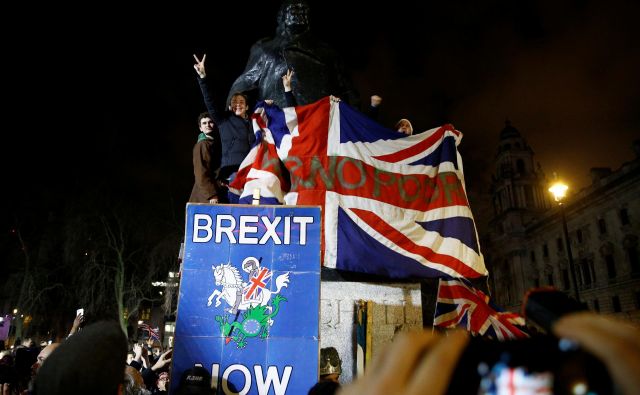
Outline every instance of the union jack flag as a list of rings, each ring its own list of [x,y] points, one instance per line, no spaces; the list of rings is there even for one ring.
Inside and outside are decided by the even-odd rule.
[[[273,273],[266,268],[261,268],[261,270],[254,275],[250,276],[248,284],[243,288],[243,301],[253,301],[258,300],[262,292],[262,289],[264,289],[271,278]]]
[[[440,278],[434,320],[434,326],[445,328],[463,327],[473,335],[486,336],[500,340],[529,337],[527,333],[517,327],[525,324],[524,318],[517,314],[509,312],[503,312],[496,306],[490,303],[489,297],[479,290],[474,288],[466,279],[444,279]]]
[[[139,328],[144,332],[146,331],[148,333],[148,337],[151,339],[155,340],[160,341],[159,327],[153,328],[148,324],[146,323],[141,323],[143,324],[139,324]]]
[[[321,205],[323,209],[323,265],[329,268],[380,275],[392,278],[416,278],[448,276],[473,278],[487,275],[465,189],[461,157],[456,149],[463,135],[449,124],[417,135],[407,136],[383,127],[343,102],[328,97],[309,105],[281,109],[276,106],[259,105],[252,117],[257,142],[243,162],[230,189],[231,202],[251,204],[257,189],[260,196],[260,204]]]

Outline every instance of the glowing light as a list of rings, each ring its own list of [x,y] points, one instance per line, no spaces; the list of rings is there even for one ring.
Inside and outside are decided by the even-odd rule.
[[[547,190],[553,194],[555,201],[559,202],[563,201],[562,200],[566,195],[567,189],[568,191],[568,186],[565,184],[561,182],[556,182]]]
[[[577,395],[583,395],[587,394],[588,387],[586,383],[584,382],[578,382],[573,385],[572,390],[572,394]]]

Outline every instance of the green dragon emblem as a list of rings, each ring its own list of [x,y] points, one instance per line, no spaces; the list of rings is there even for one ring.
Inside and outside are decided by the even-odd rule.
[[[232,340],[237,343],[237,348],[241,349],[247,346],[247,338],[258,337],[265,340],[269,335],[269,328],[273,323],[273,318],[278,314],[281,302],[288,300],[280,295],[275,295],[270,306],[268,305],[259,305],[246,309],[242,316],[242,321],[234,321],[229,323],[228,319],[229,315],[219,315],[214,318],[220,325],[221,334],[226,337],[226,344]]]

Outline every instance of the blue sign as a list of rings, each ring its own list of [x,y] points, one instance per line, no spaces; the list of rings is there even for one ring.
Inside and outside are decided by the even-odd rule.
[[[171,393],[176,394],[213,383],[219,394],[305,394],[316,383],[318,372],[321,220],[319,207],[216,205],[187,204],[184,258],[181,275],[172,366]]]

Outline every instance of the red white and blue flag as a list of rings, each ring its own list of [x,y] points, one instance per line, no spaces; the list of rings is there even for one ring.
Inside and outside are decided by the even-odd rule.
[[[159,329],[158,327],[154,328],[150,326],[150,325],[146,323],[141,323],[143,324],[139,324],[139,328],[144,332],[146,331],[148,334],[148,338],[151,339],[155,340],[160,341],[160,336]]]
[[[261,268],[261,270],[254,275],[249,278],[249,282],[243,289],[243,301],[247,302],[250,301],[260,301],[260,296],[263,290],[267,285],[271,278],[273,273],[266,268]]]
[[[417,278],[449,276],[473,278],[488,275],[478,241],[476,228],[466,195],[461,157],[456,149],[463,135],[449,124],[410,137],[383,127],[343,102],[328,97],[309,105],[281,109],[276,106],[258,106],[252,117],[257,139],[256,143],[241,165],[236,178],[230,187],[231,202],[251,204],[259,191],[260,204],[317,205],[323,207],[323,263],[325,267],[397,278]]]
[[[451,328],[462,327],[474,335],[485,336],[500,340],[529,337],[527,333],[518,326],[524,326],[525,322],[524,318],[516,313],[504,312],[496,306],[490,303],[490,298],[480,290],[476,289],[465,279],[445,279],[441,278],[439,282],[434,321],[434,326],[444,328]]]

